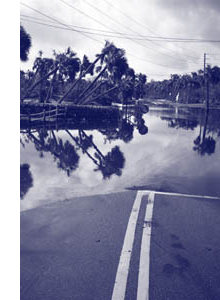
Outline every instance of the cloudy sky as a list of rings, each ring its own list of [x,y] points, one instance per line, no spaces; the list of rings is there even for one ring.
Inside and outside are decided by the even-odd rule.
[[[212,42],[182,42],[159,40],[155,37],[164,37],[185,39],[220,40],[220,0],[111,0],[52,0],[48,1],[40,0],[21,0],[21,23],[32,38],[32,46],[28,63],[20,63],[23,70],[30,68],[39,50],[43,51],[44,56],[52,56],[52,50],[61,51],[70,46],[82,58],[85,53],[90,59],[94,59],[96,53],[100,52],[106,40],[114,42],[116,46],[125,49],[129,64],[135,71],[144,73],[148,76],[149,80],[153,79],[160,80],[166,78],[175,73],[188,73],[203,68],[203,54],[208,53],[207,62],[213,65],[220,65],[220,43]]]

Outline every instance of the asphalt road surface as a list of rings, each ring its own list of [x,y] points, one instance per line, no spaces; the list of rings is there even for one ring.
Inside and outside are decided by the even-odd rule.
[[[131,300],[167,300],[220,300],[220,199],[198,196],[190,196],[178,194],[160,193],[149,191],[130,191],[121,193],[94,196],[62,201],[22,212],[21,217],[21,300],[118,300],[122,299]]]

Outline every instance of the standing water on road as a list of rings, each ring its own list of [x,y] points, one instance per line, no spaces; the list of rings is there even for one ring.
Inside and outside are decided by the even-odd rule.
[[[26,128],[21,130],[21,211],[56,201],[68,199],[78,196],[101,194],[120,191],[127,189],[151,189],[159,191],[164,191],[215,196],[220,195],[220,110],[211,110],[207,111],[193,108],[160,108],[152,107],[149,112],[139,116],[133,113],[126,112],[116,126],[91,130],[82,126],[75,129],[52,129],[45,127],[34,129]]]

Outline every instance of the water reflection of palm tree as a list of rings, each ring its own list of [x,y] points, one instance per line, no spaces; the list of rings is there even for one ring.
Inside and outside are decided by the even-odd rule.
[[[139,134],[144,135],[148,133],[148,128],[145,124],[145,120],[143,118],[143,114],[147,113],[148,111],[148,107],[143,107],[138,105],[133,109],[128,110],[130,109],[125,108],[122,112],[118,128],[116,129],[108,129],[100,130],[103,134],[107,136],[107,140],[111,141],[112,140],[120,139],[124,141],[126,143],[130,142],[133,138],[134,128],[137,128]]]
[[[104,180],[106,178],[110,178],[112,174],[117,174],[115,175],[119,176],[122,174],[122,170],[124,166],[125,160],[123,153],[121,152],[119,147],[117,146],[111,149],[112,150],[105,155],[105,157],[95,144],[94,144],[92,140],[91,143],[95,150],[95,156],[98,160],[99,164],[97,170],[99,170],[102,172]],[[87,138],[89,138],[86,133],[82,130],[83,135]]]
[[[82,138],[82,134],[80,130],[78,131],[80,132],[79,137],[76,137],[72,135],[70,131],[66,129],[66,131],[68,134],[73,140],[77,145],[80,149],[81,148],[83,153],[86,153],[89,158],[97,165],[98,165],[98,163],[96,159],[94,159],[92,155],[88,152],[88,148],[89,148],[91,144],[90,145],[92,137],[91,135],[89,138],[89,140],[87,139],[86,143],[84,138]]]
[[[215,148],[216,142],[213,137],[210,136],[206,137],[207,131],[207,127],[209,112],[209,111],[207,108],[205,115],[205,120],[203,130],[202,132],[202,127],[200,123],[200,129],[198,137],[194,140],[194,145],[193,150],[198,152],[198,154],[203,155],[204,155],[207,153],[209,155],[213,154],[215,152]]]
[[[30,165],[28,164],[21,164],[20,167],[20,199],[23,200],[25,195],[26,195],[28,191],[33,185],[33,178],[30,169]]]
[[[96,171],[100,170],[102,174],[104,179],[109,178],[114,174],[118,176],[122,175],[122,170],[124,166],[125,160],[123,153],[121,152],[119,147],[117,146],[111,149],[112,150],[106,154],[108,155],[103,155],[103,154],[96,145],[93,141],[92,136],[89,136],[82,130],[79,131],[79,138],[74,137],[69,131],[70,130],[66,130],[66,131],[69,135],[83,151],[94,163],[97,167],[95,170]],[[92,147],[95,151],[94,158],[88,151],[88,147]]]
[[[104,179],[109,178],[112,176],[110,175],[116,174],[117,176],[121,176],[123,167],[124,167],[125,161],[124,155],[123,154],[118,146],[115,146],[115,147],[111,149],[112,150],[106,154],[108,155],[103,156],[96,152],[95,155],[99,162],[99,164],[98,168],[94,171],[99,170],[103,173],[102,174]]]
[[[33,135],[30,131],[28,134],[29,138],[34,142],[36,150],[41,152],[41,157],[43,156],[43,152],[50,152],[53,156],[55,161],[57,161],[57,167],[67,172],[68,177],[69,176],[71,172],[78,168],[79,156],[76,152],[75,147],[67,140],[64,144],[61,138],[57,139],[52,129],[51,131],[52,135],[53,136],[48,138],[48,133],[43,133],[42,135],[42,132],[38,131],[39,137],[38,139],[34,134]]]
[[[126,143],[130,142],[133,139],[134,125],[127,121],[129,120],[126,119],[122,119],[119,130],[118,134],[118,138],[119,138],[125,142]]]

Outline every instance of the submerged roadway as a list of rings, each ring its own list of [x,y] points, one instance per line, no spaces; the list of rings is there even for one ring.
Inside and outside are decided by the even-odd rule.
[[[21,212],[21,300],[130,300],[136,299],[141,300],[220,300],[220,198],[178,194],[162,193],[151,191],[127,191],[120,193],[84,197],[62,201]]]

